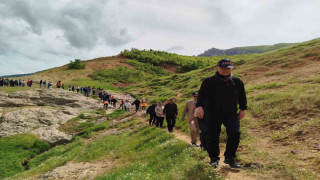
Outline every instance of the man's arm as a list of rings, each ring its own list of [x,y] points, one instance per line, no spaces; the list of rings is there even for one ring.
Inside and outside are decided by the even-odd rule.
[[[188,101],[185,105],[182,115],[180,121],[184,121],[185,115],[188,111]]]
[[[238,90],[239,89],[238,97],[239,109],[242,110],[247,110],[247,101],[246,94],[243,82],[240,80],[239,86]]]
[[[197,117],[199,118],[203,118],[204,114],[204,108],[203,110],[204,105],[204,101],[207,99],[208,95],[208,90],[209,92],[208,85],[208,81],[209,79],[208,78],[204,80],[201,85],[200,89],[198,93],[198,97],[196,105],[197,111]]]
[[[176,103],[175,105],[175,115],[177,118],[178,114],[178,109]]]
[[[240,120],[245,117],[245,110],[247,110],[247,101],[246,94],[243,82],[240,79],[239,88],[238,100],[239,106],[239,110],[240,108],[239,115],[239,120]]]

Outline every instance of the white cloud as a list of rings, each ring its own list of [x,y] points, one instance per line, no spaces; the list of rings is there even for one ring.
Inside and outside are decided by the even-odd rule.
[[[65,64],[74,59],[87,59],[118,54],[121,50],[133,47],[144,49],[151,49],[166,50],[177,53],[191,55],[199,54],[212,47],[221,48],[229,48],[237,46],[271,44],[281,42],[299,42],[319,37],[320,27],[320,3],[316,0],[303,1],[295,0],[227,0],[202,0],[198,1],[188,0],[154,0],[150,1],[140,0],[86,0],[82,1],[70,0],[44,1],[28,0],[6,0],[0,2],[0,75],[33,72]]]

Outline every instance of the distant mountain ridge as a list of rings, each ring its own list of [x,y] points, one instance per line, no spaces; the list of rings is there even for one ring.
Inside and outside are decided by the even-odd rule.
[[[221,50],[223,49],[212,48],[207,50],[203,53],[198,55],[200,57],[220,56],[228,55],[226,56],[235,55],[245,54],[258,53],[263,53],[283,48],[289,46],[297,44],[295,43],[277,43],[279,44],[270,45],[252,46],[240,47],[236,47],[229,49]]]
[[[31,73],[21,74],[7,75],[0,76],[0,78],[11,78],[20,77],[32,75],[37,73],[39,72],[34,72],[36,73]]]

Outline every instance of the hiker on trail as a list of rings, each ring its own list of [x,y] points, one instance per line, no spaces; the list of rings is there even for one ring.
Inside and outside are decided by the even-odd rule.
[[[33,81],[34,80],[30,80],[30,87],[32,87]]]
[[[89,97],[91,92],[91,89],[89,85],[87,88],[87,97]]]
[[[245,117],[245,110],[247,110],[247,101],[246,94],[243,82],[238,78],[233,76],[232,73],[233,64],[231,60],[227,59],[222,59],[217,64],[217,71],[215,75],[207,78],[203,81],[200,89],[198,99],[196,104],[197,118],[205,118],[207,129],[207,151],[211,160],[210,163],[212,166],[217,167],[219,163],[219,157],[220,153],[219,146],[219,137],[221,129],[221,125],[224,124],[228,136],[226,150],[224,154],[225,158],[224,163],[228,164],[232,168],[240,168],[240,165],[235,161],[236,153],[240,139],[240,120]],[[238,103],[240,111],[238,112]]]
[[[146,110],[147,104],[146,100],[143,98],[141,102],[142,111]]]
[[[141,103],[139,99],[136,99],[132,104],[133,106],[134,104],[136,108],[136,112],[138,112],[140,104]]]
[[[175,126],[176,120],[178,113],[177,105],[174,103],[173,99],[170,99],[168,105],[167,103],[164,108],[164,112],[166,119],[169,133],[173,133],[173,129]]]
[[[43,83],[43,87],[45,90],[46,86],[46,80],[44,80]]]
[[[78,85],[77,87],[77,92],[78,94],[80,89]]]
[[[116,107],[117,99],[116,101],[115,97],[112,102],[113,102],[113,105],[115,109]]]
[[[183,113],[182,114],[180,121],[183,122],[185,118],[186,112],[187,114],[187,121],[189,124],[190,129],[191,141],[192,146],[197,147],[199,147],[198,143],[197,145],[198,138],[200,134],[199,131],[200,131],[199,128],[197,120],[194,116],[195,108],[195,104],[197,100],[198,94],[196,91],[195,93],[191,94],[193,95],[193,99],[186,102]]]
[[[10,86],[13,87],[14,87],[14,81],[12,80],[10,80]]]
[[[81,85],[80,92],[82,95],[83,93],[83,87]]]
[[[96,92],[96,90],[95,85],[92,89],[92,95],[94,96]]]
[[[125,111],[128,112],[130,111],[131,105],[129,101],[127,99],[124,105],[125,107]]]
[[[71,86],[70,84],[68,89],[69,89],[70,92],[71,90]]]
[[[119,109],[124,109],[124,101],[122,100],[120,101],[120,105]]]
[[[75,87],[73,85],[72,87],[72,91],[74,92],[75,91]]]
[[[63,83],[61,87],[63,88],[61,89],[65,89],[65,88]]]
[[[58,87],[56,88],[60,88],[61,86],[61,81],[58,81],[56,86]]]
[[[163,110],[164,112],[164,107],[162,106],[162,102],[159,102],[155,109],[156,115],[156,119],[157,117],[156,122],[156,127],[158,127],[162,128],[164,119],[164,115]]]
[[[26,83],[24,79],[22,82],[22,87],[25,87]]]
[[[110,99],[111,104],[113,104],[113,101],[114,97],[112,95]]]
[[[156,116],[157,118],[155,110],[156,106],[157,108],[157,103],[155,100],[152,105],[148,107],[150,108],[147,109],[147,114],[151,115],[150,116],[149,123],[150,126],[154,125],[156,121]]]
[[[105,101],[104,102],[104,106],[107,111],[108,108],[108,104],[109,104],[107,100]]]
[[[40,83],[40,88],[42,88],[42,82],[43,82],[41,78]]]
[[[52,84],[49,80],[48,87],[48,89],[52,89]]]

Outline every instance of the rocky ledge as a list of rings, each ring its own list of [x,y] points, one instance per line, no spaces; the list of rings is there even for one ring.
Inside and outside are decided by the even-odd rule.
[[[58,130],[58,127],[62,124],[66,123],[68,120],[77,116],[84,111],[89,111],[98,110],[101,105],[97,100],[83,96],[83,95],[59,89],[41,89],[37,90],[33,90],[17,92],[8,94],[0,92],[0,136],[8,136],[21,133],[32,133],[38,135],[41,139],[53,144],[71,140],[72,136]]]

